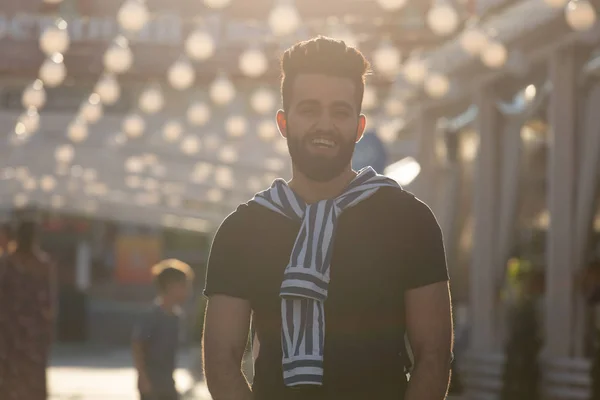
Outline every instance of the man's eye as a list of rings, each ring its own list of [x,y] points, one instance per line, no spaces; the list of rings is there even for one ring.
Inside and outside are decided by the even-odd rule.
[[[334,116],[340,118],[344,118],[349,116],[351,114],[346,110],[338,110],[334,111]]]

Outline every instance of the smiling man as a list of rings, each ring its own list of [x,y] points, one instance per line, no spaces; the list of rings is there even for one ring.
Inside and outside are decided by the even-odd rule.
[[[361,108],[368,63],[359,51],[333,39],[320,37],[297,44],[286,51],[282,60],[282,109],[277,114],[278,129],[287,140],[293,168],[293,178],[288,182],[280,179],[227,217],[216,234],[210,253],[205,293],[209,298],[206,316],[204,340],[205,372],[209,389],[214,400],[333,400],[370,399],[444,400],[448,387],[452,344],[452,323],[447,271],[441,231],[430,209],[391,180],[374,172],[371,168],[353,172],[351,165],[355,144],[362,137],[366,123]],[[247,382],[240,367],[247,341],[251,316],[259,345],[252,388]],[[404,343],[406,333],[415,359],[409,383],[406,376],[409,359]]]

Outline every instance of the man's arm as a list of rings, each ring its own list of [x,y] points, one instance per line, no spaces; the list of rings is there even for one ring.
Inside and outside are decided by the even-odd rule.
[[[145,347],[145,343],[152,337],[154,322],[152,314],[147,314],[135,327],[132,336],[131,350],[135,368],[138,374],[138,382],[139,388],[142,393],[148,394],[152,392],[152,385],[146,370],[145,353],[144,349]]]
[[[405,399],[410,400],[440,400],[445,399],[449,385],[453,340],[452,320],[449,288],[448,283],[444,281],[408,290],[405,295],[407,332],[414,358],[414,367],[412,372]]]
[[[140,340],[134,339],[132,342],[132,353],[135,367],[137,371],[138,375],[140,390],[144,393],[150,393],[152,390],[149,378],[146,371],[145,366],[145,361],[144,357],[143,344]]]
[[[204,362],[205,374],[209,391],[214,400],[252,400],[252,393],[241,367],[246,345],[248,340],[251,310],[249,301],[234,297],[223,295],[214,295],[209,298],[205,320],[205,331],[203,337]]]

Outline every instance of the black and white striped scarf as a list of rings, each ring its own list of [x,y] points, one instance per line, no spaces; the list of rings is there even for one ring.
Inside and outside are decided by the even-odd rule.
[[[281,337],[283,356],[283,373],[285,386],[310,385],[321,385],[323,381],[323,359],[325,326],[324,305],[328,292],[333,239],[337,220],[341,212],[368,198],[383,186],[398,186],[396,181],[376,173],[371,167],[362,169],[341,195],[333,199],[324,200],[311,204],[305,204],[286,183],[283,179],[275,180],[270,188],[255,195],[252,201],[293,220],[301,221],[301,227],[297,236],[288,265],[285,270],[280,292],[282,319],[282,330]]]

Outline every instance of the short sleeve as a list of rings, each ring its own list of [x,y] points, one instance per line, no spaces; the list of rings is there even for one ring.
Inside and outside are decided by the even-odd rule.
[[[244,228],[247,224],[244,220],[244,206],[240,206],[236,211],[228,216],[219,227],[213,241],[210,251],[207,268],[206,281],[204,291],[204,295],[208,297],[215,294],[221,294],[248,300],[250,296],[249,292],[247,260],[245,256],[244,246],[247,241],[244,236]]]
[[[442,231],[432,211],[426,204],[412,196],[408,212],[404,215],[409,219],[410,233],[406,239],[408,243],[406,248],[408,253],[405,259],[407,263],[407,268],[405,288],[410,289],[449,280]]]
[[[140,318],[134,326],[132,334],[132,340],[144,342],[150,340],[153,334],[155,323],[155,318],[153,312],[148,312]]]

